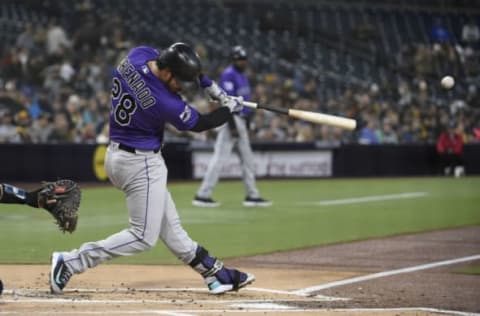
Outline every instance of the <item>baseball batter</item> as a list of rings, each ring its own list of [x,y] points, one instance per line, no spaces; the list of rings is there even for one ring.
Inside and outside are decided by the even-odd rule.
[[[237,100],[229,96],[215,83],[201,73],[201,65],[197,53],[189,46],[183,43],[176,43],[161,52],[153,48],[144,46],[134,48],[120,62],[113,74],[112,87],[112,106],[110,116],[110,144],[107,150],[105,165],[108,176],[114,186],[122,190],[125,194],[129,217],[130,227],[103,240],[85,243],[78,248],[68,252],[53,252],[51,261],[50,284],[52,293],[61,293],[73,274],[81,273],[105,261],[116,257],[132,255],[154,247],[159,237],[174,255],[202,275],[211,293],[217,294],[238,289],[254,281],[254,275],[225,267],[222,262],[209,254],[207,250],[192,240],[182,226],[174,203],[167,187],[167,169],[161,154],[164,126],[168,122],[180,130],[202,131],[222,125],[232,117],[232,112],[242,111],[242,104]],[[202,115],[182,99],[179,93],[185,81],[199,83],[211,97],[218,100],[223,106],[207,114]]]
[[[222,126],[219,131],[215,143],[213,156],[209,163],[206,174],[198,191],[192,202],[192,205],[206,207],[217,207],[221,203],[214,201],[211,197],[214,189],[218,182],[221,168],[225,157],[229,157],[234,147],[238,149],[242,170],[242,177],[246,193],[246,197],[243,203],[244,206],[269,206],[273,203],[260,197],[259,191],[256,186],[254,159],[249,140],[247,123],[248,117],[252,114],[250,109],[244,107],[240,113],[235,113],[228,123]],[[232,48],[231,57],[232,62],[224,71],[221,76],[220,85],[228,95],[241,98],[246,101],[250,100],[250,95],[251,91],[248,79],[244,74],[247,64],[247,54],[245,49],[241,46],[236,46]]]

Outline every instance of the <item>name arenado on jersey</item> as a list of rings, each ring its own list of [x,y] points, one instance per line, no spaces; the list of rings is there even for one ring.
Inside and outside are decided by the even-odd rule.
[[[155,104],[155,98],[151,96],[151,90],[146,86],[145,81],[141,79],[141,75],[130,62],[128,58],[124,58],[120,63],[117,68],[117,70],[125,81],[134,94],[136,98],[140,101],[142,107],[145,109]]]

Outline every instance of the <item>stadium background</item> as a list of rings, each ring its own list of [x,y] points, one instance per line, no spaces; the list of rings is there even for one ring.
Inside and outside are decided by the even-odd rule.
[[[0,143],[27,144],[103,144],[108,142],[108,123],[110,74],[117,61],[131,46],[146,44],[161,48],[175,41],[186,41],[195,46],[202,57],[206,73],[215,79],[227,63],[230,49],[235,44],[244,44],[250,55],[249,75],[253,90],[252,99],[265,104],[323,112],[357,119],[359,127],[355,132],[311,124],[259,110],[252,123],[251,138],[257,149],[270,149],[267,144],[290,143],[293,150],[303,143],[309,150],[328,147],[346,149],[333,157],[333,176],[378,175],[418,175],[438,173],[433,144],[448,123],[452,122],[465,141],[467,173],[478,173],[479,147],[470,145],[479,142],[480,102],[478,87],[480,68],[478,29],[480,9],[476,1],[295,1],[208,1],[204,0],[126,1],[6,1],[0,7],[1,62],[0,67]],[[191,153],[191,148],[211,146],[214,138],[211,132],[200,134],[180,134],[170,129],[165,138],[174,150],[172,161]],[[63,175],[44,172],[38,176],[30,169],[19,169],[15,174],[9,172],[26,149],[16,152],[9,149],[1,174],[5,180],[22,181]],[[411,164],[420,163],[410,171],[404,169],[383,171],[368,167],[369,162],[378,165],[378,157],[408,157]],[[53,147],[54,152],[63,151],[88,162],[88,168],[62,176],[90,175],[85,180],[95,179],[90,168],[94,147],[86,154],[71,148]],[[210,107],[199,91],[192,90],[186,97],[202,112]],[[357,162],[341,160],[357,152],[356,144],[377,146],[371,151],[359,148],[366,158]],[[456,84],[452,90],[441,89],[439,81],[446,74],[456,77]],[[53,159],[46,148],[32,147],[41,161],[52,164]],[[422,154],[412,154],[410,145],[422,146]],[[382,158],[391,167],[406,161],[402,158],[390,162]],[[179,178],[192,177],[193,172],[179,172]],[[378,156],[379,145],[387,149],[387,153]],[[464,29],[473,24],[473,37]],[[190,168],[188,158],[182,168]],[[352,166],[349,171],[337,166]]]
[[[14,181],[33,189],[39,181],[65,177],[81,181],[84,194],[78,231],[71,235],[59,235],[48,214],[20,206],[1,206],[0,215],[0,275],[6,286],[0,302],[0,313],[22,315],[100,313],[118,315],[123,311],[171,315],[176,313],[200,315],[245,313],[277,315],[276,303],[295,308],[290,314],[407,315],[461,315],[479,313],[479,197],[480,149],[478,144],[479,112],[479,38],[470,41],[463,38],[464,27],[470,20],[479,28],[479,1],[416,0],[390,1],[253,0],[249,1],[170,0],[106,1],[50,1],[3,0],[0,4],[0,118],[1,182]],[[244,291],[216,300],[196,289],[204,285],[187,267],[158,265],[178,263],[163,246],[139,256],[124,258],[73,279],[65,298],[49,297],[46,280],[48,257],[53,250],[75,247],[91,238],[101,238],[126,227],[125,206],[120,192],[109,185],[85,183],[105,179],[101,169],[109,107],[110,73],[117,60],[132,46],[145,43],[162,48],[176,40],[191,42],[201,53],[207,73],[215,79],[227,62],[231,45],[243,44],[251,54],[249,75],[254,87],[253,99],[271,105],[319,111],[357,118],[360,127],[353,132],[309,124],[258,111],[251,134],[259,163],[277,155],[292,166],[290,174],[267,174],[260,177],[310,177],[302,180],[258,181],[263,194],[274,201],[273,208],[248,210],[241,207],[242,189],[240,181],[221,182],[215,194],[223,203],[222,208],[204,211],[190,206],[198,181],[175,181],[169,186],[187,230],[229,263],[250,269],[258,276],[255,285],[271,292]],[[194,179],[197,158],[212,151],[213,134],[190,135],[169,131],[164,152],[172,179]],[[464,138],[467,177],[455,180],[439,176],[434,144],[441,130],[451,121]],[[317,292],[315,297],[291,296],[293,290],[373,273],[476,255],[476,259],[440,268]],[[453,90],[443,90],[438,82],[446,73],[454,76],[457,83]],[[209,108],[198,91],[187,96],[201,112]],[[371,179],[323,179],[327,177],[379,177]],[[250,306],[219,305],[237,300]],[[364,197],[386,199],[376,202],[361,202]],[[328,301],[329,296],[351,300]],[[387,200],[405,194],[413,197]],[[320,159],[323,165],[311,164]]]
[[[279,141],[340,143],[433,143],[444,125],[450,120],[454,120],[468,142],[478,141],[479,104],[478,77],[480,73],[478,39],[468,40],[462,36],[463,27],[472,21],[478,29],[478,3],[474,1],[299,1],[210,1],[203,0],[128,1],[14,1],[4,0],[0,8],[2,109],[8,106],[9,111],[2,111],[2,142],[29,143],[88,143],[105,141],[105,120],[109,109],[110,73],[117,60],[133,45],[147,44],[162,48],[174,41],[186,41],[196,46],[203,60],[207,73],[215,79],[228,61],[228,54],[232,45],[239,43],[246,47],[251,57],[249,75],[253,85],[253,99],[266,104],[320,111],[357,118],[361,124],[357,133],[342,132],[332,128],[311,125],[262,112],[257,114],[252,132],[253,139],[259,141]],[[455,76],[457,84],[452,91],[442,90],[438,81],[446,74]],[[362,130],[365,126],[372,129],[377,136],[370,140]],[[208,106],[191,94],[192,100],[201,110]]]

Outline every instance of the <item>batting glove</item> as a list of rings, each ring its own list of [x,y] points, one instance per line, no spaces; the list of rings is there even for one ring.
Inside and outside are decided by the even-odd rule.
[[[228,97],[227,93],[221,88],[220,87],[216,82],[212,81],[212,84],[209,86],[204,88],[204,91],[214,100],[222,102],[222,100]]]
[[[198,79],[199,79],[200,85],[204,90],[210,97],[212,99],[216,101],[220,101],[226,97],[227,97],[227,95],[225,91],[214,81],[210,79],[206,76],[202,74],[201,74]]]
[[[228,95],[219,101],[223,105],[221,106],[225,106],[229,108],[231,113],[238,113],[242,111],[243,107],[243,98],[241,97],[236,97],[228,96]]]

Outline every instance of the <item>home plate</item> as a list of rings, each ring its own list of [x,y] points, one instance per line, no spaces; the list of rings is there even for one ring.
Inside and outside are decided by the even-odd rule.
[[[232,304],[231,306],[233,307],[245,309],[255,309],[264,310],[262,309],[269,310],[284,310],[291,309],[294,307],[272,303],[242,303],[240,304]]]

